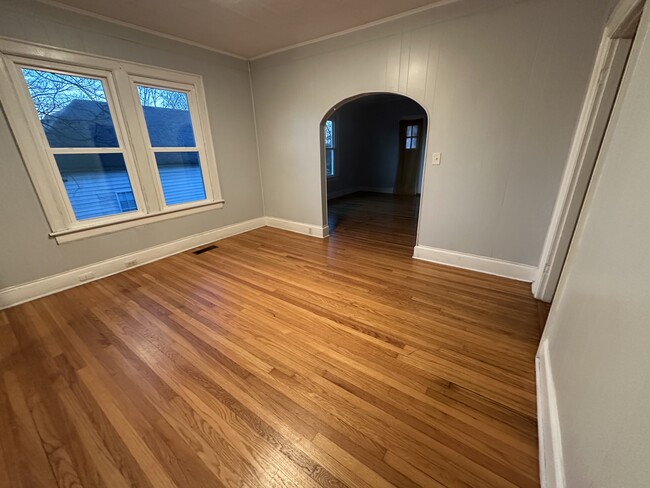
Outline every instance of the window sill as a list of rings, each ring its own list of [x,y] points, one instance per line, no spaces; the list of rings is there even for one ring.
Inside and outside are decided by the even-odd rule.
[[[221,208],[225,205],[223,200],[221,201],[206,203],[191,207],[177,210],[169,210],[155,214],[138,215],[133,217],[115,222],[91,225],[57,232],[50,233],[50,237],[56,238],[57,244],[63,244],[69,242],[85,239],[101,235],[109,234],[118,231],[162,221]]]

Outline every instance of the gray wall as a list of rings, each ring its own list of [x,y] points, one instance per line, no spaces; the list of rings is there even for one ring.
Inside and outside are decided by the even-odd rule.
[[[646,488],[650,483],[650,332],[650,194],[648,187],[650,176],[650,16],[646,10],[631,57],[630,66],[637,65],[632,71],[628,71],[586,200],[546,329],[550,360],[556,387],[567,487],[616,488]]]
[[[336,122],[337,132],[337,145],[336,162],[338,166],[335,178],[327,178],[328,198],[355,190],[393,192],[399,157],[399,121],[406,117],[421,116],[426,118],[426,113],[417,103],[407,98],[398,96],[370,95],[347,103],[337,110],[333,116]]]
[[[0,289],[259,216],[266,215],[316,225],[325,225],[320,159],[320,121],[330,109],[346,98],[370,91],[403,93],[422,104],[429,114],[427,161],[432,151],[443,151],[442,166],[425,166],[419,244],[537,265],[598,40],[608,11],[609,0],[468,0],[255,61],[252,70],[258,122],[262,177],[260,182],[247,62],[44,5],[31,0],[0,0],[0,35],[196,73],[204,77],[225,208],[58,246],[48,235],[47,223],[2,112],[0,116]]]
[[[60,245],[48,237],[49,228],[3,113],[0,111],[0,266],[0,289],[47,276],[234,223],[262,216],[263,208],[247,62],[243,61],[40,4],[30,0],[0,0],[0,35],[29,41],[199,74],[203,75],[222,191],[226,203],[224,208],[131,229],[107,235]]]
[[[262,175],[267,215],[317,225],[325,224],[321,180],[319,123],[329,110],[347,98],[367,92],[397,92],[411,97],[423,105],[429,114],[428,162],[432,152],[442,152],[442,166],[426,165],[418,244],[537,266],[593,62],[611,1],[607,0],[492,0],[469,0],[454,3],[382,25],[257,60],[252,64]]]

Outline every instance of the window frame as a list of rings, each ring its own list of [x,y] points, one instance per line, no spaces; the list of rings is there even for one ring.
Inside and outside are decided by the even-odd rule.
[[[49,225],[51,237],[62,243],[117,231],[145,224],[223,207],[215,154],[202,78],[198,75],[20,41],[0,37],[0,100]],[[188,102],[197,146],[201,146],[200,159],[206,199],[166,207],[155,161],[147,154],[146,145],[150,142],[140,104],[133,79],[155,80],[159,87],[181,86],[193,93]],[[21,71],[22,67],[60,72],[66,74],[101,78],[119,144],[118,148],[50,148]],[[82,220],[76,219],[60,173],[54,159],[54,154],[61,154],[60,149],[74,149],[67,153],[119,153],[123,155],[137,207],[136,211]]]
[[[323,125],[323,141],[325,161],[325,174],[328,179],[336,178],[337,174],[336,154],[337,140],[336,134],[337,126],[336,121],[334,117],[329,117],[331,118],[326,119]],[[328,122],[332,122],[332,146],[328,148],[325,141],[324,130]],[[327,174],[327,154],[330,150],[332,154],[332,162],[333,170],[331,174]]]
[[[419,149],[419,140],[420,136],[419,131],[419,124],[407,124],[406,128],[405,147],[406,150],[415,150]],[[409,136],[409,129],[411,129],[411,133]],[[408,146],[410,142],[410,147]],[[415,131],[415,134],[412,132]]]
[[[192,84],[173,82],[149,77],[129,75],[133,96],[138,109],[138,118],[141,126],[144,130],[143,142],[147,150],[147,154],[150,164],[156,175],[156,191],[160,204],[164,211],[180,210],[203,204],[214,200],[213,188],[210,182],[215,176],[211,174],[212,167],[208,164],[209,158],[207,153],[203,127],[196,93],[196,87]],[[160,89],[177,91],[185,93],[187,97],[190,117],[194,134],[195,146],[191,147],[175,147],[171,146],[157,147],[152,146],[139,96],[137,86],[143,86]],[[157,152],[198,152],[206,198],[202,200],[170,205],[166,203],[155,156]]]
[[[25,68],[76,76],[76,75],[99,79],[102,83],[118,143],[118,147],[58,148],[51,148],[36,112],[35,107],[26,86],[18,86],[17,97],[19,103],[25,107],[27,119],[31,136],[37,135],[45,159],[42,163],[47,166],[45,170],[50,178],[50,190],[54,186],[57,191],[57,204],[66,221],[71,223],[70,227],[85,227],[88,222],[99,225],[104,225],[123,220],[124,216],[136,217],[145,215],[144,198],[133,156],[128,140],[124,115],[116,103],[117,99],[115,84],[112,79],[109,71],[83,67],[72,67],[66,64],[48,61],[38,61],[20,56],[10,56],[12,67],[15,72],[11,74],[24,85],[21,69]],[[77,220],[64,184],[63,178],[59,171],[55,158],[58,154],[122,154],[136,203],[136,212],[121,213],[89,219]]]

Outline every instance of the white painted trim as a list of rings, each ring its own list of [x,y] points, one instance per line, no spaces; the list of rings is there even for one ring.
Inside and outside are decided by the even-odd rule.
[[[538,266],[538,275],[534,281],[532,291],[535,298],[542,300],[544,296],[548,294],[547,288],[550,269],[557,244],[560,239],[563,227],[566,223],[564,219],[574,190],[574,183],[577,179],[581,168],[579,164],[581,150],[586,138],[590,119],[597,108],[596,104],[602,71],[606,64],[611,45],[611,41],[606,35],[602,40],[599,48],[582,110],[574,136],[549,227]]]
[[[646,0],[620,0],[611,13],[605,29],[605,36],[609,38],[616,38],[621,28],[626,26],[631,18],[635,18],[642,10]]]
[[[183,38],[144,27],[109,17],[76,7],[52,0],[36,0],[41,3],[49,6],[72,12],[131,29],[139,31],[188,45],[206,50],[237,59],[247,61],[245,57],[226,51]]]
[[[590,136],[590,124],[593,117],[598,111],[603,99],[602,84],[605,80],[603,74],[608,76],[615,53],[620,43],[611,37],[643,6],[645,0],[619,0],[607,23],[595,61],[579,120],[574,134],[571,147],[547,234],[538,266],[538,275],[534,280],[532,291],[536,299],[551,302],[557,282],[556,276],[560,271],[559,266],[562,266],[568,244],[560,242],[564,240],[570,240],[575,227],[568,219],[568,215],[582,200],[578,194],[577,182],[591,174],[593,166],[583,160],[583,149]]]
[[[292,221],[271,217],[266,217],[266,225],[271,227],[285,230],[306,235],[322,238],[329,237],[329,225],[321,226],[317,226],[309,224]]]
[[[49,224],[52,234],[59,243],[143,224],[139,219],[160,220],[162,213],[168,212],[176,217],[210,205],[214,208],[223,206],[217,166],[202,77],[198,75],[61,49],[0,37],[0,99]],[[61,148],[53,150],[48,143],[19,69],[22,65],[96,77],[102,80],[119,143],[114,150],[124,156],[137,207],[137,212],[77,221],[52,154],[67,152]],[[199,152],[206,196],[205,200],[181,205],[166,206],[142,111],[139,105],[135,84],[140,82],[187,92],[197,147],[181,149]]]
[[[200,77],[188,77],[187,83],[171,82],[157,76],[142,76],[126,72],[129,81],[128,88],[132,96],[131,103],[126,104],[130,110],[127,114],[127,120],[139,121],[139,128],[131,133],[131,139],[135,139],[147,149],[147,158],[149,162],[149,169],[154,173],[155,188],[150,189],[150,193],[155,194],[158,198],[158,207],[163,211],[173,211],[176,206],[168,206],[165,201],[161,178],[157,174],[157,165],[155,156],[157,152],[198,152],[206,199],[201,203],[221,201],[221,192],[218,175],[216,159],[209,121],[207,104]],[[167,90],[175,90],[186,94],[192,127],[195,139],[195,147],[180,148],[176,147],[153,147],[148,133],[148,129],[140,103],[137,86],[142,85]],[[191,206],[199,202],[193,202],[185,206]],[[124,86],[125,94],[128,87]]]
[[[362,30],[380,25],[437,8],[451,4],[456,3],[461,0],[440,0],[440,1],[427,5],[406,11],[401,13],[374,21],[355,27],[313,39],[294,44],[251,57],[249,61],[253,61],[297,48],[313,44],[330,39],[342,36]]]
[[[149,263],[178,253],[232,236],[266,226],[324,239],[329,236],[329,225],[319,226],[271,217],[260,217],[254,219],[183,238],[174,241],[88,265],[27,283],[0,289],[0,310],[77,286],[121,272],[127,269]],[[503,261],[496,259],[421,246],[416,246],[414,258],[529,282],[535,274],[536,268],[530,266]]]
[[[110,23],[167,39],[244,61],[253,61],[300,47],[309,45],[387,23],[447,5],[459,2],[461,0],[443,0],[374,21],[355,27],[291,45],[250,57],[240,55],[176,36],[99,14],[80,8],[72,6],[53,0],[36,0],[43,4]]]
[[[531,282],[535,279],[537,272],[537,268],[532,266],[492,258],[425,246],[419,245],[414,248],[414,258],[426,261],[470,270],[527,282]]]
[[[350,188],[336,191],[332,192],[328,192],[327,199],[330,200],[354,193],[359,192],[366,192],[388,194],[393,194],[394,192],[393,187],[384,187],[380,188],[370,187],[353,187],[355,188]]]
[[[561,432],[554,379],[548,352],[548,342],[544,341],[540,347],[536,361],[537,409],[538,425],[539,451],[540,478],[541,488],[565,488],[566,484],[561,436]]]
[[[121,272],[128,268],[142,265],[222,239],[265,226],[266,219],[261,217],[187,237],[153,247],[116,257],[103,261],[23,284],[6,288],[0,290],[0,309],[6,308],[74,287],[92,281]]]
[[[187,77],[202,78],[198,74],[174,69],[156,66],[134,61],[128,61],[118,58],[60,47],[4,36],[0,36],[0,51],[12,55],[44,60],[50,60],[54,62],[76,65],[104,70],[110,70],[121,67],[129,72],[140,76],[161,77],[160,73],[166,73],[162,78],[172,82],[187,83]]]
[[[324,238],[329,235],[329,226],[318,226],[269,217],[260,217],[254,219],[234,224],[180,239],[149,248],[102,261],[23,284],[0,289],[0,310],[71,288],[158,260],[229,237],[256,229],[261,227],[268,226],[315,237]]]
[[[190,215],[200,213],[211,210],[219,209],[224,207],[224,201],[218,202],[210,202],[176,210],[166,211],[154,214],[149,214],[137,215],[131,218],[98,226],[94,225],[83,228],[77,228],[61,232],[49,233],[50,237],[54,237],[59,244],[85,239],[118,231],[130,228]]]

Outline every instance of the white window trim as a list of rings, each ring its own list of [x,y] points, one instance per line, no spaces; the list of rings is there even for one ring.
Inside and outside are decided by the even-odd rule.
[[[214,187],[208,183],[218,176],[212,172],[216,165],[210,165],[209,161],[214,159],[214,155],[209,155],[207,150],[213,146],[206,143],[204,124],[200,116],[200,103],[197,99],[196,86],[192,84],[172,82],[160,79],[140,76],[128,75],[131,91],[138,109],[137,116],[140,122],[139,127],[146,127],[143,110],[141,109],[137,89],[138,84],[155,88],[176,90],[185,93],[187,96],[191,119],[194,130],[195,142],[195,147],[151,147],[149,135],[145,133],[143,142],[147,150],[147,154],[152,168],[156,168],[155,152],[198,152],[203,177],[205,184],[206,199],[201,201],[174,205],[170,206],[166,204],[160,179],[156,177],[156,193],[162,206],[162,211],[169,211],[193,207],[199,204],[214,201]]]
[[[327,156],[327,151],[331,149],[333,156],[333,166],[334,166],[332,174],[326,174],[327,179],[330,180],[337,178],[337,169],[338,167],[336,155],[337,153],[337,148],[338,138],[336,133],[338,124],[336,120],[333,115],[325,121],[325,125],[328,121],[332,121],[332,133],[333,147],[328,149],[325,145],[325,159]]]
[[[0,99],[31,179],[51,229],[50,236],[55,238],[59,244],[222,207],[224,203],[222,198],[202,78],[197,75],[19,41],[0,37]],[[22,64],[65,71],[66,66],[71,73],[102,78],[120,147],[108,150],[104,148],[78,149],[67,152],[121,152],[124,156],[138,210],[131,212],[81,221],[76,220],[44,133],[35,113],[33,103],[26,90],[20,68]],[[144,80],[149,84],[162,88],[179,89],[187,93],[197,146],[200,158],[206,196],[204,200],[166,207],[152,151],[147,150],[149,139],[134,81]],[[136,160],[149,162],[137,164]]]
[[[112,79],[110,71],[79,67],[74,67],[74,71],[67,71],[69,65],[53,62],[36,60],[19,56],[8,56],[10,73],[16,83],[23,83],[22,76],[20,72],[21,67],[34,68],[45,70],[49,69],[65,73],[100,78],[103,84],[106,98],[112,118],[119,145],[115,147],[106,148],[100,147],[78,148],[50,148],[40,123],[36,117],[31,116],[34,112],[34,106],[30,96],[21,85],[16,91],[16,101],[23,106],[29,127],[29,143],[33,144],[36,137],[39,141],[47,160],[42,163],[41,167],[46,167],[47,175],[42,177],[49,179],[46,183],[51,192],[55,184],[57,191],[55,197],[58,205],[65,218],[63,224],[67,230],[76,227],[84,227],[86,222],[101,225],[117,221],[121,221],[126,214],[119,214],[96,218],[88,221],[80,222],[76,219],[61,177],[58,171],[54,158],[55,154],[94,154],[121,153],[124,158],[132,189],[138,207],[136,211],[127,213],[129,217],[135,216],[140,217],[146,215],[143,197],[137,171],[128,141],[128,135],[125,130],[124,116],[117,101],[116,87]]]

